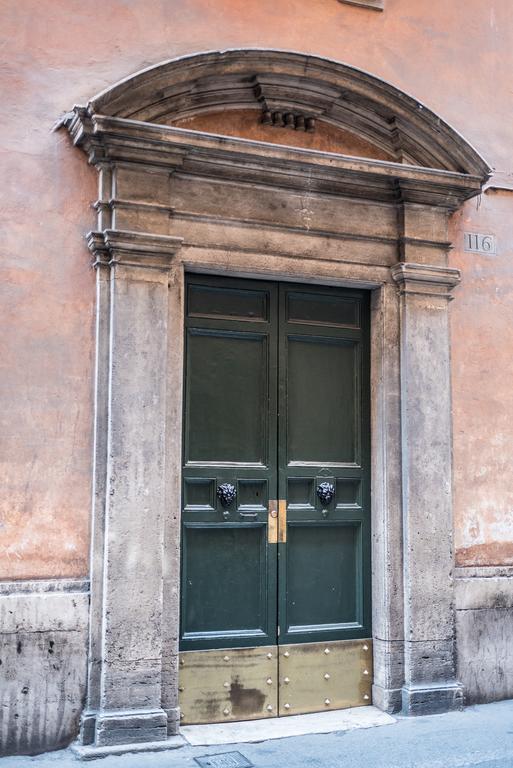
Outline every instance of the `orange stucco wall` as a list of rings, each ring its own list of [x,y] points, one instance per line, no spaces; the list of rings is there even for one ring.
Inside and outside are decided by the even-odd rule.
[[[0,136],[2,242],[1,283],[4,330],[0,343],[2,490],[0,501],[0,579],[85,575],[88,570],[91,458],[94,278],[82,235],[95,224],[90,204],[96,197],[96,175],[63,132],[52,132],[52,125],[62,114],[114,82],[149,65],[182,54],[229,47],[274,47],[314,53],[361,67],[417,97],[460,131],[497,170],[497,183],[513,185],[513,91],[513,8],[510,0],[467,0],[463,3],[440,0],[386,0],[383,14],[343,4],[334,0],[108,0],[4,0],[0,5],[2,46]],[[513,275],[511,222],[513,191],[484,194],[480,202],[471,202],[454,219],[454,264],[463,270],[463,283],[452,306],[455,492],[457,562],[464,564],[513,563],[513,547],[510,521],[513,493],[509,469],[513,464]],[[499,245],[498,256],[478,257],[461,252],[463,229],[496,233]]]

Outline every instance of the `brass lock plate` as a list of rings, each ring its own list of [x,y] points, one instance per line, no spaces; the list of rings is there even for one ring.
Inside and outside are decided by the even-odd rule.
[[[257,719],[278,716],[278,655],[276,646],[255,648],[231,649],[180,652],[179,669],[179,703],[181,711],[181,724],[199,724]]]
[[[287,501],[283,499],[278,500],[269,500],[268,523],[268,543],[273,544],[282,543],[286,543],[287,537]]]
[[[321,643],[311,643],[279,646],[279,716],[293,715],[349,708],[371,704],[372,666],[372,640],[352,640]]]

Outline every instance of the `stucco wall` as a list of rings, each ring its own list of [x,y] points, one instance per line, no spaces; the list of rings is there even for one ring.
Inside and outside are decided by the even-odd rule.
[[[79,2],[15,0],[3,4],[2,45],[5,63],[0,76],[5,105],[1,139],[2,179],[0,209],[5,215],[1,285],[9,330],[1,342],[3,484],[0,574],[3,579],[86,575],[90,494],[93,277],[82,236],[95,220],[88,204],[95,199],[95,175],[62,132],[52,132],[52,125],[65,111],[121,78],[151,64],[179,54],[222,47],[261,46],[295,49],[343,60],[385,78],[427,104],[466,136],[497,170],[497,182],[513,184],[512,162],[513,124],[505,118],[513,106],[509,74],[513,64],[513,30],[510,0],[468,0],[463,13],[460,4],[437,0],[387,0],[384,13],[344,5],[332,0],[245,3],[207,0],[123,0]],[[505,469],[513,463],[512,358],[510,352],[512,303],[507,303],[513,284],[507,221],[513,208],[513,193],[493,193],[467,205],[455,219],[453,264],[463,269],[463,284],[453,305],[455,503],[457,560],[461,564],[512,563],[513,553],[509,525],[511,492]],[[499,244],[498,256],[481,258],[461,252],[462,229],[496,232]]]

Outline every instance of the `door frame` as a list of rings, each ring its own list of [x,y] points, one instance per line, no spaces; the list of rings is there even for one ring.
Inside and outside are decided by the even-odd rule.
[[[456,279],[453,270],[439,268],[434,283],[408,283],[402,272],[393,276],[388,268],[370,268],[341,262],[330,265],[329,274],[315,258],[287,264],[270,261],[262,273],[261,254],[230,253],[230,267],[220,271],[214,251],[184,252],[174,238],[172,243],[153,237],[150,244],[144,236],[130,235],[130,245],[136,240],[143,256],[134,268],[130,249],[130,262],[124,263],[128,237],[124,233],[108,234],[108,259],[96,262],[99,274],[99,325],[107,328],[115,301],[129,299],[128,313],[133,310],[135,297],[130,297],[131,288],[146,292],[148,285],[156,286],[160,295],[161,326],[167,338],[168,358],[162,365],[167,371],[165,394],[160,395],[161,410],[145,429],[151,428],[150,442],[164,449],[166,472],[161,475],[165,514],[159,514],[153,528],[159,544],[163,541],[162,573],[149,573],[145,564],[148,556],[147,530],[141,523],[137,504],[122,525],[125,536],[141,536],[136,555],[142,566],[137,575],[133,574],[132,587],[152,598],[153,627],[142,632],[136,620],[123,611],[123,622],[118,631],[126,632],[127,623],[142,635],[136,646],[144,650],[147,662],[144,670],[134,669],[135,688],[142,675],[158,687],[162,716],[156,707],[143,714],[151,720],[151,737],[155,741],[156,722],[162,722],[167,733],[178,732],[180,714],[178,709],[178,626],[179,604],[180,510],[182,443],[183,318],[184,317],[184,272],[203,272],[240,277],[368,289],[371,293],[371,563],[372,563],[373,703],[386,712],[401,710],[405,688],[405,607],[409,594],[422,593],[424,568],[430,571],[437,566],[443,545],[435,553],[429,546],[420,552],[423,565],[410,573],[409,584],[404,584],[404,548],[406,546],[402,512],[405,475],[416,474],[403,449],[404,412],[409,404],[401,375],[401,316],[405,315],[405,302],[411,301],[422,304],[434,286],[439,290],[428,301],[441,312],[446,310],[449,291]],[[127,426],[137,418],[134,402],[140,396],[140,390],[115,405],[109,371],[120,353],[106,344],[108,334],[100,335],[109,364],[98,366],[96,409],[104,424],[115,418],[118,407],[128,412],[121,414]],[[116,573],[123,551],[115,552],[113,544],[93,550],[100,563],[95,567],[107,570],[106,579],[113,588],[117,581],[126,578],[126,572]],[[439,386],[435,392],[416,393],[430,402],[444,403],[449,416],[449,368],[440,371]],[[98,710],[86,710],[82,719],[82,737],[98,740],[98,720],[118,715],[99,715]],[[452,541],[451,515],[444,520],[447,507],[438,516],[447,543],[446,558],[451,557],[451,564],[444,571],[449,574],[452,566]],[[104,462],[109,452],[103,440],[114,427],[100,429],[95,450]],[[156,268],[152,262],[146,270],[144,264],[157,250],[166,248],[166,264]],[[448,366],[448,335],[439,339],[440,353]],[[162,337],[152,340],[151,357],[161,358]],[[459,683],[440,683],[439,690],[462,694]],[[120,348],[131,343],[119,322]],[[92,616],[93,628],[100,629],[105,621],[105,615]],[[154,309],[145,319],[146,330],[156,322]],[[134,462],[141,459],[141,448],[133,444]],[[105,482],[95,488],[103,501]],[[447,431],[446,456],[450,455],[450,431]],[[452,653],[453,637],[447,640],[447,653]],[[142,281],[136,273],[142,269],[148,273]],[[440,645],[438,638],[428,640],[429,645]],[[139,326],[141,339],[149,338]],[[122,509],[127,513],[126,491]],[[450,478],[450,461],[444,467]],[[110,743],[111,734],[101,743]],[[122,389],[130,389],[126,380]]]
[[[481,191],[490,171],[475,151],[437,116],[385,82],[340,63],[301,54],[233,51],[168,62],[133,77],[140,89],[126,81],[69,114],[64,121],[75,143],[83,148],[99,174],[98,225],[87,237],[97,271],[95,409],[91,570],[91,602],[87,698],[81,726],[81,742],[95,750],[120,743],[164,741],[179,730],[178,685],[178,643],[184,279],[185,271],[368,289],[371,293],[371,472],[372,584],[374,673],[373,702],[383,710],[419,714],[461,708],[463,692],[454,667],[454,626],[449,303],[461,273],[448,265],[450,214]],[[358,158],[211,135],[147,122],[124,117],[176,79],[190,77],[196,65],[216,68],[215,94],[229,97],[235,69],[249,82],[247,68],[263,66],[267,60],[291,88],[304,76],[355,92],[359,100],[362,87],[378,112],[384,100],[400,117],[415,165]],[[312,88],[296,91],[304,111]]]

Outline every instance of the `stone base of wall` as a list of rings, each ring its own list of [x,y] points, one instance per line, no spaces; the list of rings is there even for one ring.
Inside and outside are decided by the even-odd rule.
[[[88,582],[71,580],[0,583],[0,754],[33,754],[66,746],[77,737],[85,693],[87,654],[89,599]]]
[[[458,678],[465,686],[465,704],[484,703],[513,697],[513,568],[509,567],[456,568],[455,593],[456,605],[457,663]]]
[[[55,580],[28,582],[0,582],[0,754],[33,754],[66,746],[78,736],[80,716],[84,705],[86,678],[89,605],[88,581]],[[465,704],[484,703],[513,697],[513,568],[484,568],[457,568],[455,581],[457,644],[457,676],[465,688]]]

